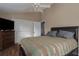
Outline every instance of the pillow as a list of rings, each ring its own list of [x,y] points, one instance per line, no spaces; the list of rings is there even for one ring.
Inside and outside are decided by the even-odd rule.
[[[56,36],[57,32],[58,31],[50,31],[46,34],[49,36]]]
[[[59,30],[59,32],[57,34],[58,37],[64,37],[65,31],[61,30]]]
[[[60,30],[59,29],[59,33],[56,35],[59,37],[68,38],[66,39],[70,38],[68,39],[74,38],[74,34],[76,33],[67,31]]]

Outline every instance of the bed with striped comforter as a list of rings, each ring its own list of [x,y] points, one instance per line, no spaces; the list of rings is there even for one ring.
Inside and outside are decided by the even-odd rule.
[[[42,37],[38,37],[24,38],[23,41],[22,39],[20,43],[26,54],[26,55],[31,56],[63,56],[67,54],[73,50],[73,49],[77,48],[77,41],[76,43],[75,39],[67,39],[56,37],[44,36],[40,36]]]

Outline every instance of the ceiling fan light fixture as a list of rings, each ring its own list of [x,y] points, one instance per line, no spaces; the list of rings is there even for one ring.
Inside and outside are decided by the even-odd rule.
[[[43,11],[40,6],[40,3],[34,3],[33,6],[34,12],[43,12]]]
[[[44,9],[52,7],[51,6],[51,4],[41,3],[33,3],[33,6],[34,12],[43,12]]]

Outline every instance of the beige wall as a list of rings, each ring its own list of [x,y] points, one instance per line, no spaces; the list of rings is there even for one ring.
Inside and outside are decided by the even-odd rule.
[[[40,21],[41,20],[40,15],[42,14],[35,12],[30,12],[26,13],[0,13],[0,17],[1,17],[9,19],[22,19],[35,21]]]
[[[52,27],[56,27],[69,26],[75,26],[79,25],[79,4],[53,4],[51,8],[50,9],[46,9],[44,12],[43,14],[42,12],[42,20],[46,21],[45,28],[45,32],[47,33],[50,29]]]

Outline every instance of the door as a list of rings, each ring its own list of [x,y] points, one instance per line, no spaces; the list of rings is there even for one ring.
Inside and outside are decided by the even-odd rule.
[[[41,36],[41,22],[34,22],[34,37],[39,36]]]

